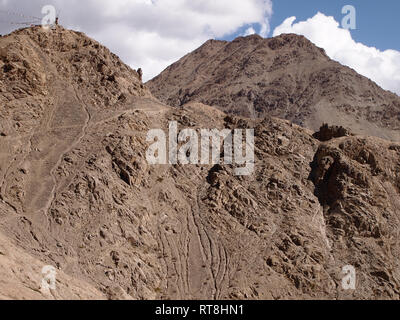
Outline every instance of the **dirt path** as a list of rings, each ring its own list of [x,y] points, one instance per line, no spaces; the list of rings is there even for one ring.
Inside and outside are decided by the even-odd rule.
[[[231,263],[228,257],[229,256],[223,242],[219,241],[218,236],[207,221],[207,217],[202,216],[201,205],[201,199],[204,195],[203,186],[199,186],[193,190],[191,198],[175,216],[170,215],[161,221],[158,227],[157,237],[162,251],[163,268],[166,275],[165,294],[176,299],[219,299],[225,296],[229,283]],[[176,232],[171,232],[170,228],[166,228],[165,220],[176,227]]]
[[[35,214],[39,212],[46,213],[54,200],[57,188],[57,182],[54,173],[64,155],[75,147],[83,138],[90,119],[90,115],[86,106],[80,101],[75,90],[72,85],[58,84],[58,88],[57,92],[60,94],[47,122],[42,122],[41,126],[34,135],[32,139],[32,151],[27,159],[31,165],[29,172],[26,196],[24,206],[27,213]],[[69,127],[68,131],[63,128]]]

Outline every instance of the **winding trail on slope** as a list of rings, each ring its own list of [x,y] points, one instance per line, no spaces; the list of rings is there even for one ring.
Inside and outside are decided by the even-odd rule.
[[[56,195],[57,187],[57,183],[55,175],[55,171],[65,154],[74,148],[82,140],[86,133],[86,129],[90,120],[90,114],[87,106],[81,102],[73,85],[56,82],[55,89],[58,99],[51,113],[49,121],[41,124],[32,140],[32,148],[42,151],[29,155],[32,164],[30,171],[25,204],[24,205],[26,212],[35,215],[39,212],[47,213]],[[63,128],[70,126],[68,130]]]
[[[87,129],[91,120],[91,115],[88,107],[84,101],[80,99],[75,87],[73,87],[75,95],[75,99],[80,102],[82,109],[86,115],[86,118],[84,124],[81,128],[81,133],[78,138],[74,141],[75,142],[62,152],[59,157],[57,162],[50,172],[50,174],[53,180],[54,184],[49,201],[43,211],[47,213],[52,206],[54,202],[57,195],[58,187],[57,180],[55,174],[55,172],[66,154],[75,148],[82,140],[85,137]]]

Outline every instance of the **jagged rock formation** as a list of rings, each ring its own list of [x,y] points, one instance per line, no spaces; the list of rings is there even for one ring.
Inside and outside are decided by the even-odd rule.
[[[0,77],[0,298],[89,299],[385,299],[400,299],[399,237],[400,145],[375,138],[346,136],[321,142],[313,137],[314,132],[277,118],[247,119],[226,114],[216,109],[193,101],[178,108],[165,106],[154,98],[140,81],[140,75],[126,66],[101,45],[83,35],[59,27],[47,33],[38,28],[24,29],[0,39],[2,51]],[[177,121],[180,128],[255,128],[256,159],[254,175],[240,177],[234,175],[231,165],[149,165],[145,159],[147,130],[162,127],[167,133],[169,121]],[[45,264],[58,268],[57,289],[48,296],[40,292],[41,269]],[[342,267],[351,264],[357,269],[357,290],[344,291],[341,285]]]
[[[351,135],[351,131],[341,126],[330,126],[327,124],[323,124],[318,132],[314,133],[314,137],[319,140],[323,142],[329,141],[330,140],[334,138],[338,138]]]
[[[173,106],[180,106],[192,100],[217,107],[228,113],[250,117],[276,116],[317,131],[323,123],[352,128],[353,133],[375,136],[391,140],[400,141],[400,99],[397,95],[383,90],[370,80],[361,76],[351,69],[329,59],[324,50],[317,47],[304,37],[290,34],[268,39],[264,39],[257,35],[238,38],[231,42],[211,40],[169,67],[158,76],[147,83],[153,94],[162,101]]]

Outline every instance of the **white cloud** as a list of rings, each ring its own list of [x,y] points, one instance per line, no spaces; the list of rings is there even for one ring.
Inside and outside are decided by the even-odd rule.
[[[253,27],[249,27],[243,34],[243,36],[247,36],[252,35],[256,33],[255,29]]]
[[[353,40],[350,31],[341,28],[339,23],[332,17],[328,17],[321,13],[317,13],[314,17],[307,20],[295,23],[296,17],[289,17],[279,26],[274,30],[273,35],[276,36],[285,33],[293,33],[303,35],[320,47],[324,48],[329,57],[339,62],[352,68],[361,74],[371,79],[385,89],[400,94],[400,51],[392,50],[381,51],[373,47],[369,47]]]
[[[134,68],[142,67],[144,74],[144,78],[148,79],[156,75],[171,63],[193,50],[210,38],[217,38],[237,32],[239,28],[249,25],[256,26],[262,36],[267,36],[269,29],[269,19],[272,14],[272,0],[121,0],[67,0],[0,0],[0,10],[7,10],[41,17],[41,9],[43,5],[52,4],[60,11],[60,23],[68,28],[79,29],[107,46]],[[6,25],[0,24],[0,32],[6,32]]]

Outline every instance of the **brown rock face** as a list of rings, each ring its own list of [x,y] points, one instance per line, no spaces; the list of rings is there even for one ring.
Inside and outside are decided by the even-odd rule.
[[[399,160],[398,147],[390,144],[389,142],[374,138],[351,138],[347,137],[334,140],[320,146],[315,156],[310,177],[315,185],[315,193],[324,209],[324,215],[327,226],[328,236],[331,240],[334,252],[342,251],[347,258],[350,264],[358,265],[365,273],[362,280],[365,284],[364,290],[372,285],[373,281],[378,281],[382,286],[378,291],[380,296],[383,291],[394,299],[398,294],[398,288],[387,284],[391,281],[396,281],[399,272],[398,257],[399,251],[390,249],[383,259],[377,253],[384,247],[398,246],[399,233],[398,229],[399,219],[398,172]],[[369,259],[368,270],[364,269],[366,264],[359,262],[365,259]]]
[[[329,59],[322,49],[318,48],[304,37],[291,34],[286,34],[275,38],[264,39],[256,35],[238,38],[231,42],[211,40],[169,67],[147,84],[154,95],[162,101],[173,106],[179,106],[191,101],[196,101],[219,108],[225,112],[248,117],[263,117],[267,115],[282,118],[311,129],[317,131],[323,123],[351,128],[354,133],[377,136],[386,139],[400,141],[399,129],[400,99],[397,95],[383,90],[370,80],[361,76],[351,69]]]
[[[317,139],[323,142],[329,141],[330,140],[334,138],[338,138],[351,135],[351,133],[349,130],[342,127],[336,126],[330,126],[327,124],[323,124],[318,132],[316,132],[313,136]]]
[[[193,101],[179,108],[167,106],[154,99],[140,81],[140,75],[126,66],[105,48],[84,35],[58,28],[45,34],[39,27],[22,30],[0,39],[0,48],[7,48],[1,59],[0,86],[0,298],[27,299],[342,299],[400,299],[399,235],[400,189],[400,145],[376,138],[331,135],[331,139],[323,143],[313,137],[313,131],[276,118],[248,119],[226,114],[212,107]],[[162,129],[168,133],[169,121],[176,121],[180,129],[255,129],[255,171],[250,176],[236,176],[232,165],[150,165],[144,158],[149,145],[145,138],[149,129]],[[41,292],[42,268],[48,265],[57,269],[57,288],[47,293]],[[357,281],[355,291],[342,288],[342,268],[347,265],[354,266]],[[279,50],[295,39],[284,37],[267,41],[269,50]],[[320,50],[302,40],[299,44],[312,56],[324,56]],[[210,50],[225,50],[226,42],[209,42]],[[265,43],[261,38],[249,37],[250,44]]]

